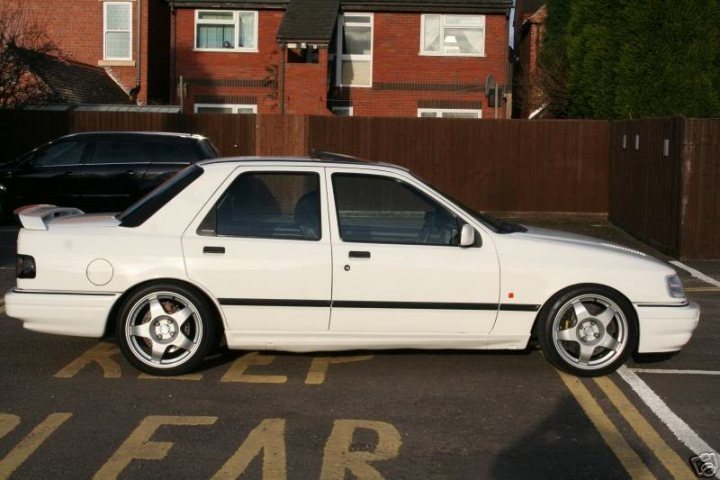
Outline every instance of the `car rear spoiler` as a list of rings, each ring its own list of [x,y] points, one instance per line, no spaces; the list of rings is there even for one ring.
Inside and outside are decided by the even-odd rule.
[[[54,205],[41,204],[39,205],[30,205],[18,208],[14,213],[18,215],[22,227],[29,230],[47,230],[50,222],[57,218],[80,215],[85,213],[81,210],[76,208],[64,207],[58,207]]]

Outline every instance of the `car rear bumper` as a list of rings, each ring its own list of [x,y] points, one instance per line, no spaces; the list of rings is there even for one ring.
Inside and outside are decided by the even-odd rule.
[[[699,321],[700,308],[696,302],[689,302],[686,306],[636,306],[639,321],[640,337],[638,353],[657,353],[678,351],[689,341]]]
[[[22,320],[24,328],[35,331],[54,334],[90,337],[99,337],[103,336],[110,310],[120,294],[94,294],[26,291],[14,289],[6,293],[5,298],[6,315]]]

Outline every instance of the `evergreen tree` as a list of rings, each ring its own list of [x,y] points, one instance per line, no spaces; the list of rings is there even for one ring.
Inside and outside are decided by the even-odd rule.
[[[616,104],[616,116],[622,118],[673,115],[679,114],[696,117],[716,116],[720,114],[720,34],[719,21],[720,7],[716,0],[633,0],[628,6],[625,17],[628,27],[628,41],[621,47],[618,65]]]

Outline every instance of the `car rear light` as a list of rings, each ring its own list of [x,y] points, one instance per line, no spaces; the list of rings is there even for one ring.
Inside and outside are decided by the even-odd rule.
[[[17,255],[16,274],[17,278],[36,278],[36,266],[34,258],[32,256],[24,255]]]

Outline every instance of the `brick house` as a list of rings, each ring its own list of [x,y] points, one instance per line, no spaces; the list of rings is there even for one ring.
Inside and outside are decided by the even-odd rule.
[[[73,63],[102,68],[133,99],[141,104],[152,103],[166,103],[170,100],[169,87],[170,14],[167,0],[78,0],[68,1],[46,0],[20,0],[25,13],[33,20],[42,24],[49,38],[58,48],[62,58]]]
[[[491,74],[499,87],[509,91],[508,41],[510,0],[222,0],[169,0],[171,12],[170,75],[175,86],[176,103],[182,103],[186,112],[273,113],[332,115],[506,118],[507,108],[501,100],[495,109],[485,92],[486,79]]]

